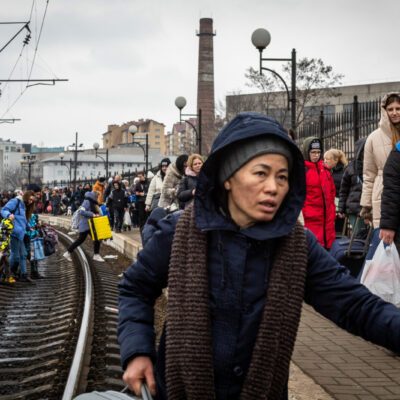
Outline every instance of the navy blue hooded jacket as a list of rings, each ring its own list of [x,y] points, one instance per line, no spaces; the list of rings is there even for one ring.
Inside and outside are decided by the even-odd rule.
[[[276,239],[288,234],[294,226],[302,207],[305,196],[304,160],[299,150],[276,121],[261,114],[248,112],[239,115],[223,128],[214,142],[211,153],[201,170],[194,201],[196,227],[208,233],[208,263],[213,357],[216,399],[238,399],[248,370],[268,288],[269,271],[273,260]],[[289,178],[290,190],[272,222],[258,223],[246,229],[239,228],[220,208],[221,189],[217,182],[218,167],[225,148],[234,142],[266,133],[276,135],[285,140],[293,155],[293,166]],[[154,349],[153,309],[154,301],[167,285],[169,261],[175,227],[181,213],[176,213],[160,220],[138,256],[137,260],[126,272],[120,285],[118,338],[120,346],[122,364],[125,369],[129,361],[137,355],[149,355],[156,362],[157,398],[166,400],[165,379],[165,331],[162,337],[158,353]],[[351,332],[396,351],[400,352],[400,311],[393,306],[381,300],[352,278],[346,268],[341,266],[321,247],[313,234],[307,230],[308,262],[305,293],[305,301],[326,317]],[[287,399],[287,390],[282,398]]]

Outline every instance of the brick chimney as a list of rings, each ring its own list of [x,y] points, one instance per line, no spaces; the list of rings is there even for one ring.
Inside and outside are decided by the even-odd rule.
[[[202,117],[201,121],[202,141],[202,154],[206,155],[210,153],[212,144],[216,136],[216,132],[214,123],[215,117],[214,88],[213,46],[213,37],[215,34],[213,31],[213,20],[210,18],[202,18],[200,21],[200,29],[197,35],[199,39],[198,89],[197,98],[197,112],[201,111]]]

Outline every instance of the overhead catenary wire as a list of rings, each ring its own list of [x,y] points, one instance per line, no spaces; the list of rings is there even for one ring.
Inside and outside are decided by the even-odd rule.
[[[14,106],[20,99],[29,87],[29,81],[31,77],[33,70],[36,58],[38,48],[43,29],[44,24],[47,13],[48,5],[50,0],[46,0],[46,4],[41,24],[35,47],[34,53],[30,69],[28,75],[28,81],[25,87],[13,102],[8,107],[4,113],[3,112],[0,118],[3,118]],[[33,0],[32,3],[29,22],[30,21],[32,16],[35,4],[35,0]]]

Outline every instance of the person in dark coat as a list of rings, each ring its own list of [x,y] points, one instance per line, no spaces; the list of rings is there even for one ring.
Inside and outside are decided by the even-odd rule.
[[[84,200],[84,198],[82,194],[82,185],[78,185],[71,198],[71,209],[72,213],[74,212],[80,207]]]
[[[386,162],[383,172],[383,190],[381,200],[381,213],[379,238],[382,239],[385,244],[391,244],[394,242],[400,255],[400,143],[399,141],[390,154]]]
[[[355,159],[349,163],[343,174],[342,181],[340,187],[339,195],[338,214],[340,218],[345,218],[346,213],[348,215],[352,229],[354,230],[355,221],[361,210],[360,199],[361,199],[363,176],[363,167],[364,149],[366,138],[361,138],[355,144]],[[363,220],[361,220],[358,227],[358,230],[365,227]]]
[[[106,205],[109,212],[111,209],[114,216],[114,227],[116,232],[119,233],[121,232],[122,222],[123,224],[124,213],[128,208],[128,196],[125,190],[122,189],[119,181],[114,181],[113,184],[114,188],[111,192],[109,196],[107,197],[107,201]]]
[[[335,204],[336,208],[335,229],[336,235],[341,234],[343,230],[344,220],[339,217],[338,205],[339,201],[339,195],[340,187],[343,175],[348,163],[345,155],[342,150],[334,149],[330,149],[325,152],[324,157],[324,162],[326,167],[331,171],[335,187]]]
[[[218,135],[200,173],[193,203],[184,210],[159,220],[154,233],[120,282],[118,337],[125,383],[139,395],[141,382],[145,379],[156,399],[214,399],[218,400],[253,399],[287,399],[287,385],[291,355],[297,333],[303,299],[323,315],[350,332],[396,352],[400,352],[400,310],[371,293],[359,283],[323,249],[312,232],[304,228],[297,220],[305,199],[305,178],[304,161],[300,152],[277,121],[259,113],[247,112],[238,115],[226,125]],[[154,302],[168,284],[167,320],[157,353],[155,349]]]
[[[136,183],[135,187],[136,201],[135,205],[138,212],[138,224],[141,231],[145,225],[146,221],[148,215],[145,209],[146,207],[145,202],[149,187],[150,183],[147,179],[144,172],[138,172],[139,181]]]
[[[179,182],[179,186],[177,196],[179,203],[181,209],[184,209],[187,205],[191,203],[194,197],[195,191],[197,186],[198,176],[204,161],[201,155],[197,154],[192,154],[188,159],[187,163],[187,167],[185,171],[185,177]]]

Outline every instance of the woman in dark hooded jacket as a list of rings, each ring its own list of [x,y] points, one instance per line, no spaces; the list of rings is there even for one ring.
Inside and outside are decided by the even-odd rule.
[[[349,163],[344,172],[340,187],[339,196],[338,212],[340,218],[344,218],[346,214],[348,215],[352,229],[354,229],[355,221],[361,210],[360,199],[361,199],[363,176],[363,167],[364,149],[366,138],[361,138],[355,144],[355,159]],[[362,229],[364,227],[364,223],[361,219],[358,229]]]
[[[157,392],[156,399],[189,400],[201,398],[221,400],[252,399],[287,399],[287,385],[290,361],[298,327],[303,300],[332,321],[351,332],[395,351],[400,351],[400,310],[376,297],[360,284],[321,247],[313,234],[297,222],[305,197],[305,180],[304,161],[300,152],[277,121],[258,113],[241,113],[227,124],[216,138],[209,156],[201,170],[193,203],[183,210],[158,221],[151,239],[146,242],[135,263],[126,271],[120,284],[118,337],[124,374],[123,378],[129,388],[139,394],[142,381],[146,380],[153,395]],[[168,283],[167,320],[157,353],[155,349],[154,314],[153,304]]]

